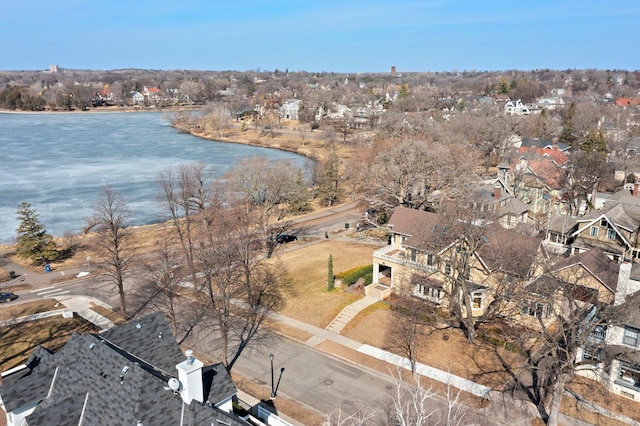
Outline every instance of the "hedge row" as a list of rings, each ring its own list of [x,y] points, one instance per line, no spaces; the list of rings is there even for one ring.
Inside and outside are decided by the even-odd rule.
[[[354,284],[359,278],[363,277],[365,280],[365,284],[367,285],[371,283],[373,278],[373,264],[355,267],[335,275],[335,279],[340,279],[344,284],[349,285]]]

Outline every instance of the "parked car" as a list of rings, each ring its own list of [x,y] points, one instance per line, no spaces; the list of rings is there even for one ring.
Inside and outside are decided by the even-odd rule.
[[[297,236],[289,234],[280,234],[276,236],[276,242],[282,244],[291,242],[297,240]]]
[[[0,303],[6,302],[10,302],[18,298],[18,297],[19,296],[12,292],[4,292],[0,293]]]

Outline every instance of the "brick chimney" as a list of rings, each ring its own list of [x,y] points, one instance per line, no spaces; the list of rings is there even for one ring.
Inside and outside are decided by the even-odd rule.
[[[632,196],[637,197],[638,197],[638,192],[640,184],[638,183],[634,183],[634,185],[632,189]]]
[[[619,305],[625,302],[626,296],[632,293],[632,289],[630,287],[630,279],[632,264],[628,261],[624,261],[620,265],[616,291],[614,299],[614,305]]]
[[[493,189],[494,190],[493,195],[494,198],[496,199],[500,199],[501,195],[501,186],[499,185],[495,185]]]
[[[192,349],[185,352],[186,360],[176,365],[178,372],[178,377],[180,384],[180,393],[182,398],[185,403],[190,404],[192,400],[203,402],[204,400],[204,393],[202,369],[204,363],[194,358]]]

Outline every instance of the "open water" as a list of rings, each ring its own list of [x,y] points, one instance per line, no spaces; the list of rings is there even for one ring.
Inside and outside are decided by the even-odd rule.
[[[261,156],[274,160],[291,160],[302,166],[307,160],[303,157],[280,150],[209,141],[179,132],[173,128],[162,113],[85,113],[53,114],[0,114],[0,243],[10,243],[15,240],[18,223],[16,216],[17,206],[24,201],[28,202],[39,212],[39,218],[51,235],[60,236],[67,232],[80,233],[91,214],[101,187],[108,183],[125,198],[130,212],[130,225],[141,225],[159,222],[159,197],[158,174],[168,168],[196,161],[204,161],[210,166],[212,174],[219,176],[232,167],[242,158]]]

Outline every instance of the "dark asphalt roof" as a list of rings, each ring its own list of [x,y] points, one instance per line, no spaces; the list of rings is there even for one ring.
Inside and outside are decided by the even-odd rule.
[[[184,404],[180,395],[169,390],[166,380],[177,375],[176,365],[185,359],[162,314],[153,314],[99,335],[89,334],[73,335],[61,350],[53,354],[41,349],[36,350],[30,359],[29,368],[8,377],[0,388],[0,392],[8,410],[12,411],[31,402],[42,401],[28,418],[29,425],[78,425],[82,415],[82,424],[95,425],[134,425],[139,421],[146,425],[181,424],[187,425],[218,424],[242,425],[246,423],[206,404],[192,401],[190,405]],[[205,391],[204,399],[215,405],[235,394],[236,390],[228,374],[221,364],[203,368]],[[148,360],[158,362],[159,366],[148,364]]]

